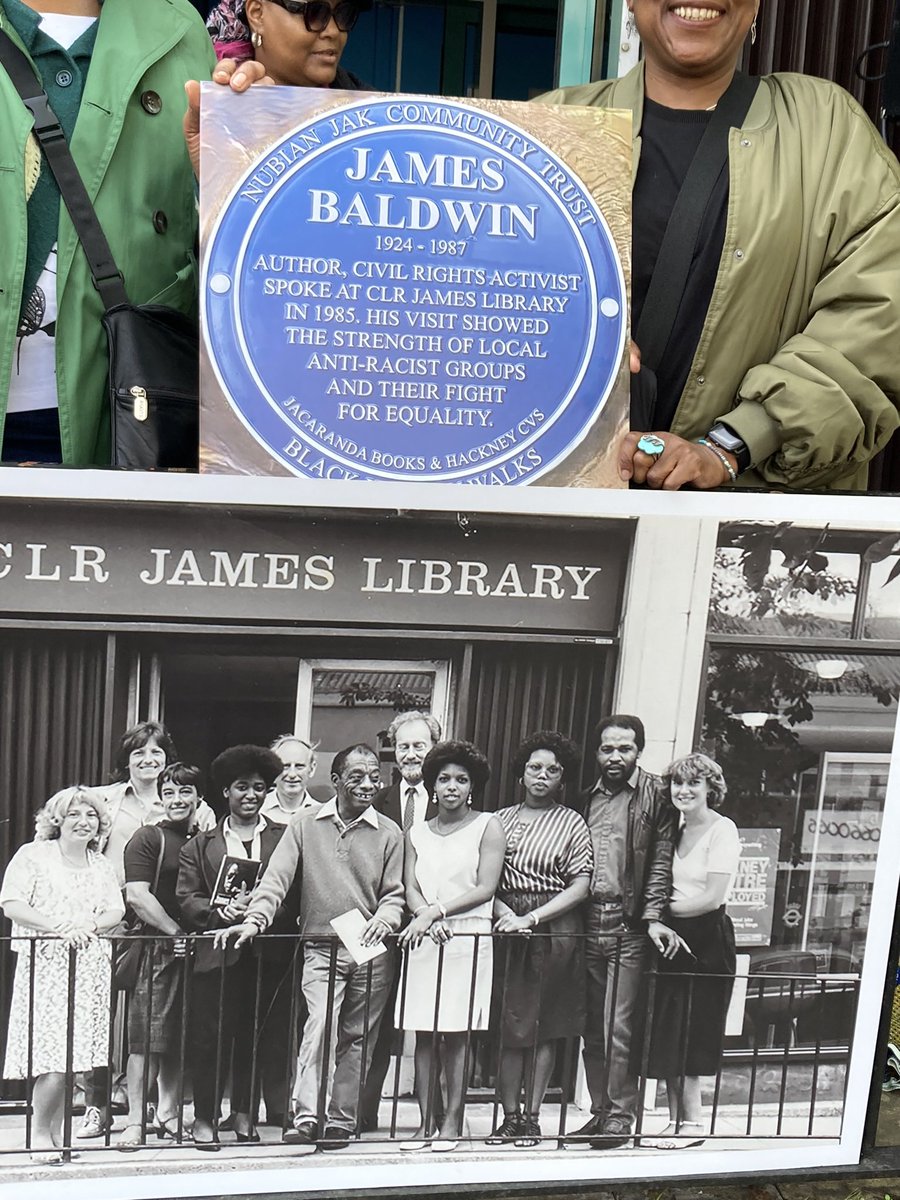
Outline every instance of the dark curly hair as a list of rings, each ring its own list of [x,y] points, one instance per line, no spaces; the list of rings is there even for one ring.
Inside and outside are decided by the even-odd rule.
[[[452,764],[464,767],[470,776],[471,782],[470,798],[473,804],[481,802],[485,787],[491,775],[491,770],[487,758],[472,742],[449,740],[437,744],[427,754],[422,765],[423,783],[430,797],[433,797],[435,784],[438,775],[445,766]]]
[[[540,750],[548,750],[554,754],[563,770],[563,783],[572,780],[577,782],[579,769],[581,764],[581,749],[577,743],[557,731],[542,730],[531,734],[525,738],[518,748],[512,760],[511,766],[513,777],[517,779],[523,778],[525,766],[534,752]]]
[[[281,761],[275,753],[267,748],[257,745],[245,744],[231,747],[222,752],[211,764],[210,774],[215,792],[218,796],[236,780],[247,775],[258,773],[263,779],[267,788],[271,788],[283,768]]]

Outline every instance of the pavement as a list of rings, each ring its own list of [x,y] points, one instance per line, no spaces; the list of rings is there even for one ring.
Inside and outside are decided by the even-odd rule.
[[[154,1139],[144,1149],[125,1155],[114,1147],[126,1118],[117,1116],[109,1147],[95,1141],[79,1143],[74,1161],[54,1166],[35,1166],[21,1150],[24,1128],[22,1115],[0,1115],[0,1195],[25,1195],[20,1186],[27,1182],[45,1186],[25,1190],[29,1196],[58,1195],[63,1182],[84,1181],[86,1188],[76,1192],[96,1198],[131,1194],[124,1177],[140,1177],[142,1196],[228,1196],[230,1200],[241,1200],[253,1171],[253,1190],[267,1186],[292,1196],[335,1194],[326,1176],[311,1175],[342,1165],[355,1168],[340,1191],[346,1199],[368,1185],[384,1196],[398,1196],[397,1181],[403,1180],[403,1195],[422,1182],[432,1197],[447,1195],[459,1199],[459,1191],[445,1192],[449,1173],[463,1184],[491,1175],[495,1182],[474,1189],[474,1195],[500,1200],[523,1196],[509,1187],[511,1180],[533,1178],[524,1188],[532,1200],[682,1200],[900,1200],[900,1174],[838,1179],[806,1178],[775,1172],[769,1177],[652,1182],[661,1152],[645,1147],[590,1153],[590,1164],[598,1179],[588,1190],[576,1178],[566,1181],[567,1170],[580,1156],[578,1147],[561,1148],[553,1132],[558,1129],[559,1108],[547,1105],[542,1118],[544,1141],[539,1149],[486,1148],[483,1141],[495,1120],[492,1104],[474,1104],[467,1107],[466,1140],[453,1155],[441,1155],[444,1171],[432,1153],[401,1153],[396,1145],[416,1127],[416,1108],[410,1099],[398,1104],[396,1138],[389,1142],[384,1135],[365,1135],[345,1150],[313,1153],[280,1143],[280,1130],[261,1125],[259,1145],[238,1144],[232,1135],[223,1133],[220,1153],[212,1154]],[[773,1152],[810,1146],[807,1109],[795,1104],[783,1118],[780,1133],[774,1113],[756,1116],[749,1140],[740,1111],[722,1110],[714,1138],[708,1139],[695,1162],[708,1150],[730,1152],[751,1149]],[[878,1134],[882,1154],[900,1146],[900,1092],[884,1096]],[[813,1139],[817,1147],[835,1146],[840,1130],[839,1114],[826,1108],[816,1115]],[[649,1137],[666,1123],[664,1113],[650,1113],[644,1124]],[[567,1113],[567,1129],[578,1129],[588,1115],[571,1105]],[[617,1175],[633,1174],[639,1161],[638,1181],[614,1184]],[[157,1189],[149,1177],[163,1177]],[[667,1170],[676,1155],[665,1155]],[[271,1172],[270,1183],[256,1172]],[[211,1177],[222,1175],[220,1190]]]

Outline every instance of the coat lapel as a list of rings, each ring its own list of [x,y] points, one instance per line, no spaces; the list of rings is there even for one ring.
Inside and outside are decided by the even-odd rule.
[[[95,199],[121,132],[127,101],[145,72],[168,53],[182,38],[188,24],[185,14],[173,7],[168,0],[144,0],[136,4],[131,0],[105,0],[93,58],[102,65],[102,70],[94,70],[94,62],[89,71],[71,145],[80,166],[83,179],[91,199]]]
[[[145,72],[168,53],[183,37],[188,25],[187,17],[167,0],[104,0],[94,52],[70,146],[91,201],[95,201],[120,137],[128,101]],[[61,214],[58,254],[58,295],[62,294],[78,240],[68,217]],[[128,205],[128,195],[121,197],[122,205]],[[135,163],[140,153],[140,148],[134,148]]]
[[[222,822],[206,835],[207,842],[200,857],[204,884],[210,898],[222,862],[227,853],[227,848],[224,836]]]

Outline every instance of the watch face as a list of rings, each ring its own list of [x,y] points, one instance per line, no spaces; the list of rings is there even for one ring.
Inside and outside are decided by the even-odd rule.
[[[733,453],[745,449],[745,444],[742,439],[723,426],[717,425],[710,430],[708,435],[709,439],[713,441],[722,448]]]

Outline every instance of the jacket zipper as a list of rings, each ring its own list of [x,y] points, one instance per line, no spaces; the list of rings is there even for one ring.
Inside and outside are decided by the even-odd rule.
[[[135,386],[130,388],[130,393],[133,398],[133,412],[135,419],[142,422],[147,420],[149,413],[149,407],[146,389],[140,386]]]

